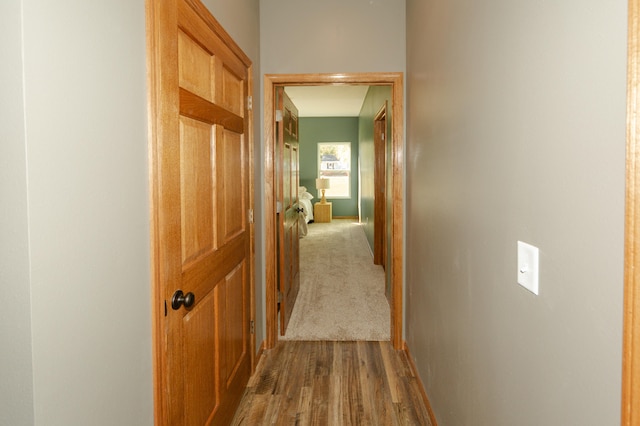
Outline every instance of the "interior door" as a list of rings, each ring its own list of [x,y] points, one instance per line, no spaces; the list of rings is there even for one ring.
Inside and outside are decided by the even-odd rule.
[[[281,118],[276,125],[278,140],[277,150],[279,157],[279,166],[278,186],[279,202],[282,208],[278,216],[279,234],[279,266],[280,332],[284,336],[298,294],[300,281],[299,272],[299,214],[300,210],[298,197],[299,177],[298,110],[285,92],[283,87],[279,87],[276,93],[277,110],[281,112]]]
[[[250,221],[252,172],[249,135],[250,115],[247,105],[250,82],[250,62],[198,0],[151,0],[148,4],[150,31],[150,48],[152,135],[152,197],[155,298],[159,306],[155,306],[156,372],[156,414],[160,424],[171,425],[229,424],[251,373],[252,346],[250,332],[253,229]]]

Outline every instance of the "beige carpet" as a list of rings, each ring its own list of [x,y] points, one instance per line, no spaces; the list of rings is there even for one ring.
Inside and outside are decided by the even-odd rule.
[[[384,293],[385,273],[382,267],[374,264],[362,227],[353,220],[333,220],[333,223],[313,223],[309,225],[308,235],[300,240],[300,291],[285,336],[280,338],[288,340],[358,340],[381,341],[390,339],[390,309]]]

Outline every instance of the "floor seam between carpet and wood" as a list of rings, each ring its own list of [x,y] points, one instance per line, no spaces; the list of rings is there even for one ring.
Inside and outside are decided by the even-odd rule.
[[[300,240],[300,291],[285,335],[279,338],[286,340],[332,340],[341,341],[360,340],[381,341],[390,340],[390,308],[384,293],[386,273],[380,265],[374,265],[372,256],[362,225],[352,220],[341,219],[326,223],[313,223],[309,225],[309,234]]]

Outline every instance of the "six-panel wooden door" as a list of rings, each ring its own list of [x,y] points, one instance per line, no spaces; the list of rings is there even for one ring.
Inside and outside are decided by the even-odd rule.
[[[250,194],[252,175],[249,134],[250,116],[247,104],[250,82],[250,62],[199,1],[195,0],[150,1],[150,39],[152,55],[150,59],[152,112],[152,181],[154,276],[157,305],[155,309],[156,367],[156,414],[160,425],[225,425],[230,422],[251,373],[251,296],[253,239],[249,212],[252,202]]]

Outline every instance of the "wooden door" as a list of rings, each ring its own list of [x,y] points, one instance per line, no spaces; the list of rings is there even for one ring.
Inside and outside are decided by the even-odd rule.
[[[148,4],[151,86],[151,121],[152,203],[155,307],[156,413],[157,423],[167,425],[190,425],[229,424],[250,376],[254,343],[250,333],[251,321],[253,230],[250,222],[252,173],[249,132],[251,117],[246,103],[250,87],[250,62],[198,0],[150,0]]]
[[[277,110],[281,111],[282,120],[279,121],[277,126],[279,163],[280,163],[278,180],[279,192],[279,201],[282,208],[278,216],[279,236],[279,263],[280,333],[284,335],[298,294],[300,281],[299,272],[299,201],[298,197],[299,177],[298,113],[297,109],[282,87],[279,87],[276,96]]]

